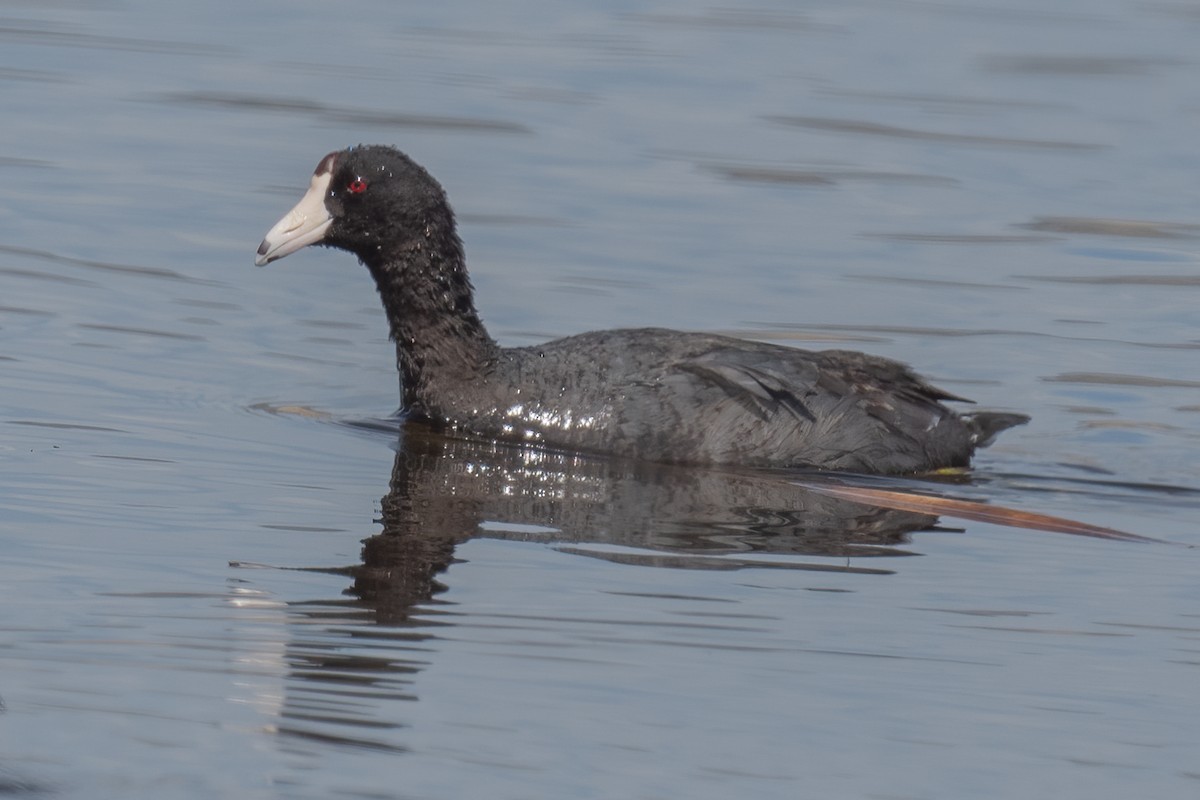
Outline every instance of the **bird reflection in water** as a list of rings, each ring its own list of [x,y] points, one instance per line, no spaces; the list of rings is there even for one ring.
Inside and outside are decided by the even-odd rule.
[[[891,569],[861,566],[861,560],[912,554],[900,548],[911,532],[933,527],[935,516],[873,507],[815,494],[788,482],[784,474],[677,466],[585,456],[525,446],[448,438],[411,423],[402,431],[388,493],[381,502],[383,530],[364,541],[361,564],[337,570],[354,577],[347,594],[357,597],[381,624],[405,621],[415,606],[428,602],[446,587],[437,578],[453,564],[456,544],[477,537],[548,542],[562,551],[632,564],[695,569],[781,568],[890,575]],[[789,558],[755,558],[767,554]]]
[[[670,466],[549,451],[532,447],[448,438],[411,423],[401,427],[390,485],[381,502],[381,530],[363,541],[361,563],[338,567],[310,567],[305,570],[341,575],[352,580],[342,598],[291,602],[286,605],[287,635],[282,643],[256,638],[244,656],[256,671],[277,663],[284,691],[268,679],[262,688],[248,682],[245,696],[268,718],[265,729],[286,739],[288,749],[312,757],[331,744],[387,752],[406,752],[402,706],[416,698],[416,675],[427,668],[441,628],[455,620],[435,598],[447,588],[439,578],[454,564],[456,546],[475,537],[543,542],[567,553],[644,566],[720,570],[752,567],[879,575],[892,574],[879,559],[913,554],[903,547],[910,532],[932,528],[938,519],[931,515],[873,507],[813,493],[790,483],[788,474]]]

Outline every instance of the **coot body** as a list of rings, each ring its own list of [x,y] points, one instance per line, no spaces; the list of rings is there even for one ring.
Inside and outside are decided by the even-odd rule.
[[[404,412],[440,428],[478,437],[535,442],[545,446],[663,462],[830,469],[880,473],[913,473],[968,465],[973,452],[1000,431],[1028,420],[1024,415],[987,412],[959,415],[941,401],[962,399],[931,386],[902,363],[857,352],[834,350],[815,352],[722,336],[651,328],[590,332],[531,347],[502,348],[489,336],[477,314],[455,218],[441,186],[421,167],[391,146],[360,146],[326,156],[319,164],[302,201],[266,234],[255,262],[261,266],[313,243],[357,254],[376,281],[396,346]]]

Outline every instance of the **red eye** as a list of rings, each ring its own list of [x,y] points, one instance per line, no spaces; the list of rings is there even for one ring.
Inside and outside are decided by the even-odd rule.
[[[346,189],[353,194],[360,194],[366,191],[368,187],[367,181],[361,178],[355,178],[348,183]]]

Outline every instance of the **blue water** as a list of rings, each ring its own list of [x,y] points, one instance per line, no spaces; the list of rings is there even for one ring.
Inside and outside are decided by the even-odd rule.
[[[1194,797],[1200,780],[1200,594],[1194,549],[1100,541],[953,519],[930,520],[825,502],[777,479],[598,462],[399,434],[381,421],[399,404],[393,352],[370,278],[347,254],[313,248],[262,270],[251,266],[260,237],[298,197],[323,154],[360,141],[397,144],[434,172],[456,205],[485,323],[507,345],[602,327],[650,324],[742,334],[809,347],[851,347],[907,361],[950,391],[1035,418],[982,454],[971,482],[933,489],[1196,546],[1200,501],[1200,176],[1196,9],[1184,3],[824,3],[709,6],[694,2],[550,4],[217,3],[181,8],[146,2],[9,4],[0,28],[0,682],[0,795],[84,798],[260,798]]]

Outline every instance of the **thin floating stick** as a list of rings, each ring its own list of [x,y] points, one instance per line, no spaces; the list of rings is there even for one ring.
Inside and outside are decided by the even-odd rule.
[[[1174,542],[1139,535],[1064,518],[973,501],[899,491],[821,482],[792,481],[797,485],[808,490],[831,497],[897,510],[954,517],[1012,527],[1112,540],[1164,544],[1179,544]]]

